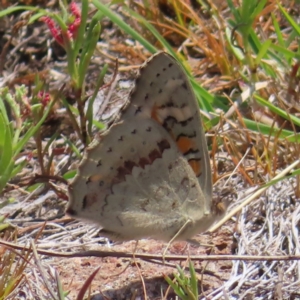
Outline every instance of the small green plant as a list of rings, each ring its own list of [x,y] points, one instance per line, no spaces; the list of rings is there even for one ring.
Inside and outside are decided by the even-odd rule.
[[[20,154],[29,139],[35,135],[46,118],[52,106],[52,103],[37,103],[32,106],[32,110],[39,111],[44,110],[36,122],[24,122],[23,114],[25,113],[23,106],[22,108],[23,101],[26,97],[27,90],[24,86],[16,87],[16,94],[11,94],[8,90],[8,88],[3,88],[0,92],[0,172],[0,195],[8,182],[8,181],[19,173],[30,158],[28,157],[21,157]]]
[[[88,19],[88,0],[82,0],[81,11],[73,0],[68,6],[66,1],[60,1],[60,9],[59,13],[49,12],[45,10],[30,6],[22,6],[10,7],[0,12],[0,18],[20,10],[24,10],[33,11],[33,14],[29,21],[29,25],[37,20],[43,21],[47,25],[54,40],[66,51],[67,63],[67,72],[71,79],[70,86],[72,94],[76,100],[77,105],[77,109],[70,105],[64,97],[64,93],[62,91],[61,100],[66,108],[74,128],[83,144],[86,145],[90,143],[91,139],[91,133],[92,125],[98,124],[92,120],[93,112],[93,104],[97,94],[103,82],[103,79],[108,67],[109,66],[105,65],[97,78],[93,93],[87,97],[85,88],[87,72],[98,41],[101,29],[100,22],[104,15],[99,11]],[[85,112],[85,103],[89,98],[88,109]],[[79,122],[75,119],[79,114]]]
[[[38,20],[43,21],[48,27],[54,39],[66,52],[68,73],[71,79],[69,92],[76,98],[77,108],[68,103],[64,95],[64,86],[51,102],[49,94],[44,87],[45,83],[36,78],[32,94],[28,95],[26,87],[15,87],[15,94],[6,88],[0,90],[0,128],[1,132],[0,139],[0,194],[10,179],[17,175],[22,169],[29,158],[20,155],[29,139],[33,137],[36,144],[36,154],[41,170],[41,175],[48,176],[53,157],[45,160],[49,146],[56,137],[55,135],[48,143],[46,147],[42,146],[42,136],[40,127],[47,117],[55,101],[60,100],[66,109],[75,131],[84,145],[88,145],[92,139],[92,125],[99,126],[99,122],[93,122],[93,104],[101,85],[108,66],[103,67],[97,79],[93,93],[87,97],[85,87],[85,82],[91,58],[94,52],[100,33],[100,21],[103,15],[100,11],[88,20],[88,0],[82,0],[81,11],[76,3],[72,2],[67,6],[65,1],[60,1],[60,13],[55,13],[29,6],[22,6],[10,7],[0,12],[0,17],[13,13],[19,10],[30,10],[34,12],[28,22],[32,23]],[[66,139],[71,149],[81,156],[72,142]],[[89,98],[88,108],[85,110],[86,103]]]
[[[75,2],[71,2],[68,8],[61,3],[61,14],[55,14],[41,11],[45,15],[39,19],[46,23],[53,37],[66,51],[67,59],[68,72],[71,78],[71,87],[76,100],[79,117],[79,125],[76,119],[76,113],[73,108],[69,105],[65,99],[62,99],[64,105],[67,109],[75,130],[84,145],[88,145],[91,141],[91,131],[93,123],[93,104],[99,89],[103,82],[103,78],[107,70],[107,65],[104,66],[97,79],[93,94],[89,99],[88,110],[84,110],[87,99],[85,88],[85,82],[87,71],[91,61],[91,58],[94,53],[100,33],[101,27],[99,21],[104,17],[101,12],[96,13],[87,25],[88,15],[88,0],[82,0],[81,12]]]
[[[48,115],[53,104],[45,95],[30,106],[25,106],[27,90],[24,85],[15,88],[15,94],[10,93],[7,88],[0,89],[0,196],[4,193],[7,183],[19,173],[32,157],[32,153],[22,154],[21,152],[29,140],[29,139],[38,135],[40,127]],[[0,214],[0,232],[10,226],[10,224],[4,221],[8,215]],[[0,208],[14,202],[13,197],[0,202]],[[32,118],[27,118],[29,114]]]
[[[183,300],[197,300],[198,298],[198,281],[194,267],[192,261],[189,261],[189,277],[187,276],[186,275],[184,271],[181,267],[177,266],[177,269],[179,274],[174,274],[174,280],[171,280],[167,275],[163,276],[170,286],[171,286],[178,297]]]

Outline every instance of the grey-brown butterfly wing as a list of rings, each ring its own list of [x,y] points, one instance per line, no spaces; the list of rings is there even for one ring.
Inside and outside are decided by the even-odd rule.
[[[116,123],[102,135],[99,144],[88,149],[76,176],[69,189],[70,200],[67,211],[70,215],[98,223],[103,227],[102,234],[113,238],[124,240],[146,237],[169,240],[189,221],[189,225],[178,238],[186,240],[196,233],[206,230],[214,220],[211,208],[211,174],[206,143],[196,100],[189,82],[184,71],[174,58],[164,53],[160,53],[147,62],[141,69],[134,91]]]
[[[182,67],[173,57],[166,53],[161,52],[151,58],[141,69],[141,75],[136,80],[136,87],[130,101],[130,103],[124,113],[124,118],[130,118],[142,113],[147,118],[151,118],[155,120],[167,130],[192,168],[199,181],[201,188],[208,199],[212,198],[212,178],[207,145],[202,125],[198,103],[188,78]]]

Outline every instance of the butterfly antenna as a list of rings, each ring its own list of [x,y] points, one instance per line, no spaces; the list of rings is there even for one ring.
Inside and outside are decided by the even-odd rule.
[[[165,264],[165,257],[166,253],[170,246],[173,241],[176,240],[177,237],[179,236],[189,223],[191,223],[191,220],[187,220],[185,223],[173,237],[168,243],[166,248],[165,249],[163,253],[163,264]]]

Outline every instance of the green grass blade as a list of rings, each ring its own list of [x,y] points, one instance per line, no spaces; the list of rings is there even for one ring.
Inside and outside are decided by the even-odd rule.
[[[3,175],[7,174],[7,170],[9,166],[12,162],[13,155],[12,142],[12,135],[9,123],[5,122],[5,118],[3,116],[1,112],[0,115],[0,130],[1,134],[0,141],[0,176],[5,176]]]
[[[271,44],[271,40],[270,39],[266,41],[261,45],[261,48],[260,48],[258,53],[255,59],[255,63],[258,65],[261,61],[262,58],[264,58],[269,50]]]
[[[101,2],[97,0],[91,0],[95,7],[96,7],[106,16],[114,23],[120,27],[123,31],[130,35],[142,45],[149,51],[154,54],[157,50],[157,49],[145,39],[136,31],[126,23],[115,13],[111,10],[105,5]]]
[[[276,18],[272,12],[271,16],[273,23],[273,24],[277,38],[277,40],[278,44],[282,47],[285,47],[285,44],[283,36],[279,25]]]
[[[179,60],[179,59],[176,53],[171,46],[163,37],[155,28],[152,24],[151,24],[145,19],[141,16],[133,11],[127,8],[128,12],[132,15],[142,24],[150,31],[165,49],[173,56]],[[157,50],[155,52],[151,52],[154,53],[158,51]],[[151,53],[150,49],[148,49],[150,51]]]
[[[39,9],[40,8],[29,6],[15,6],[13,7],[8,7],[8,8],[1,11],[0,12],[0,18],[1,18],[16,12],[19,11],[38,11]]]
[[[258,103],[259,103],[265,107],[269,108],[269,109],[277,115],[278,115],[290,121],[297,126],[300,126],[300,119],[294,116],[279,108],[275,106],[261,97],[257,95],[254,96]]]
[[[196,298],[197,300],[198,298],[198,282],[196,273],[194,267],[193,263],[190,259],[189,263],[190,277],[190,285],[194,295]]]
[[[259,122],[243,118],[243,121],[248,129],[255,132],[259,132],[264,135],[269,136],[279,137],[280,139],[284,139],[290,142],[295,142],[299,143],[300,141],[300,134],[296,134],[292,131],[288,130],[275,128],[265,124],[259,123]]]
[[[286,11],[278,2],[278,5],[282,13],[285,17],[286,19],[290,24],[297,34],[299,38],[300,32],[300,27]]]

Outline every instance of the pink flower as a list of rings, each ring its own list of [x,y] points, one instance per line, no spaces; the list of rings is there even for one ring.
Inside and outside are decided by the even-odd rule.
[[[75,18],[75,19],[68,27],[68,31],[70,35],[72,38],[76,38],[77,32],[81,22],[81,13],[76,3],[75,2],[71,2],[69,6],[69,8],[71,13]]]
[[[55,22],[51,18],[47,16],[44,16],[40,18],[40,20],[47,24],[48,27],[52,35],[57,42],[61,45],[63,45],[63,38],[61,33],[61,29],[56,26]]]
[[[71,2],[69,6],[70,13],[75,17],[74,21],[68,25],[67,31],[63,38],[63,36],[62,29],[58,27],[54,21],[54,20],[47,16],[44,16],[40,18],[40,20],[47,24],[48,27],[51,33],[54,38],[60,45],[64,46],[64,38],[66,38],[69,40],[76,38],[77,33],[81,22],[81,13],[76,3],[75,2]]]
[[[81,22],[81,19],[74,19],[76,20],[72,23],[74,24],[69,25],[69,26],[68,30],[71,36],[72,37],[76,38],[76,37],[78,30],[79,27]]]
[[[81,19],[81,13],[76,3],[75,2],[71,2],[69,6],[70,11],[73,16],[75,16],[76,19]]]
[[[33,156],[33,152],[29,152],[27,155],[26,159],[28,162],[32,160]]]
[[[43,91],[39,91],[37,96],[40,101],[44,107],[50,102],[50,97],[49,93]]]

